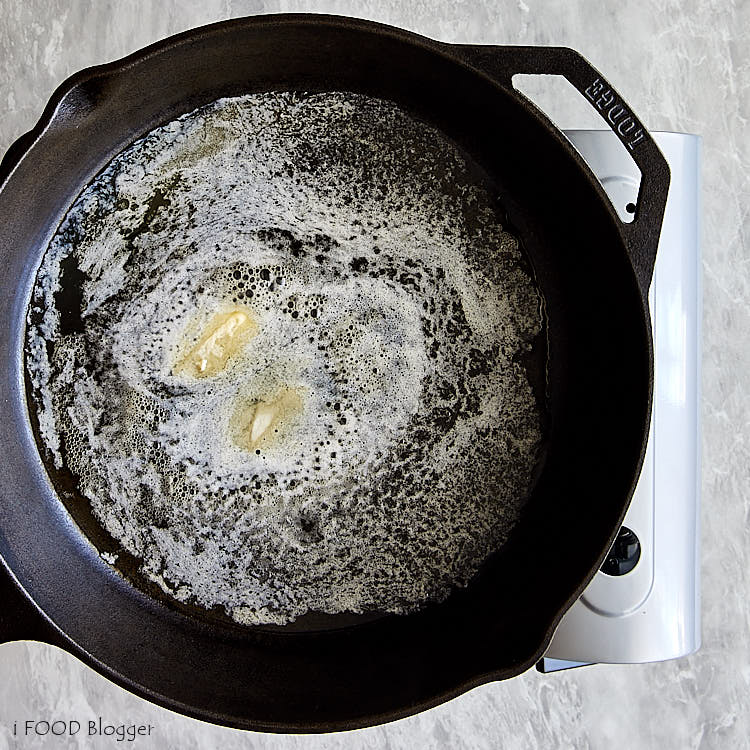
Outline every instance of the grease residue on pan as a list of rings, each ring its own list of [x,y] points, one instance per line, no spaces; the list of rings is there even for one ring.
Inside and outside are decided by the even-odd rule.
[[[542,327],[540,294],[528,273],[516,238],[503,228],[497,201],[449,139],[390,103],[350,93],[262,94],[217,101],[153,131],[118,156],[84,191],[53,238],[40,267],[29,313],[27,363],[45,453],[51,462],[72,472],[101,525],[141,562],[141,572],[178,600],[224,609],[241,623],[286,623],[307,612],[410,611],[467,583],[489,553],[501,546],[518,518],[541,450],[541,412],[522,363]]]

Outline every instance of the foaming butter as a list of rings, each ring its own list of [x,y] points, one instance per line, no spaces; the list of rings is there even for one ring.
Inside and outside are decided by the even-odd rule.
[[[258,334],[258,326],[247,308],[236,308],[231,310],[214,314],[199,334],[197,342],[189,348],[186,354],[178,359],[173,370],[174,374],[185,374],[197,378],[208,378],[216,375],[225,369],[229,360],[250,339]]]
[[[220,100],[158,128],[122,152],[85,188],[48,247],[31,297],[25,357],[46,458],[69,471],[102,528],[139,561],[138,578],[155,583],[176,600],[211,609],[218,606],[241,624],[286,623],[309,612],[410,612],[467,584],[485,558],[507,539],[526,499],[542,444],[540,412],[523,363],[542,329],[541,297],[522,260],[518,239],[505,229],[499,196],[451,140],[390,102],[348,93],[267,93]],[[65,326],[59,290],[84,275],[77,326]],[[69,261],[80,273],[62,274]]]
[[[259,399],[244,397],[238,397],[230,425],[233,441],[238,447],[252,451],[267,447],[288,435],[303,407],[303,403],[301,389],[282,387],[268,397]]]

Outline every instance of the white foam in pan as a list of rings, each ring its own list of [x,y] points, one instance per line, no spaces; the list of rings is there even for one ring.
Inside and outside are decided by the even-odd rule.
[[[116,158],[83,192],[51,242],[40,269],[29,315],[27,359],[44,446],[51,460],[73,472],[97,519],[120,544],[142,561],[142,572],[175,598],[208,607],[219,605],[242,623],[286,623],[306,612],[410,611],[467,583],[484,558],[503,543],[518,517],[541,446],[540,413],[518,355],[528,350],[542,325],[539,294],[522,263],[517,240],[503,228],[493,193],[481,187],[457,148],[440,133],[388,102],[342,93],[316,95],[266,94],[216,101],[150,133]],[[85,275],[80,320],[73,325],[55,306],[69,266]]]

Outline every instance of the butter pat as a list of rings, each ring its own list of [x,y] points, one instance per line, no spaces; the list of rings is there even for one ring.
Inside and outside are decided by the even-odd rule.
[[[247,310],[236,309],[214,315],[209,321],[195,345],[178,363],[174,370],[175,374],[185,373],[197,378],[211,377],[225,369],[228,361],[247,341],[258,333],[258,327]]]
[[[269,398],[258,400],[244,400],[236,407],[231,423],[234,441],[238,446],[247,450],[256,450],[269,444],[276,438],[282,437],[296,417],[302,411],[303,401],[298,391],[290,388],[282,388]]]

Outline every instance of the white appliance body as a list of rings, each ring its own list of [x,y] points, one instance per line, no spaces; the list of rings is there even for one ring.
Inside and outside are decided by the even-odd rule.
[[[619,576],[598,571],[581,597],[565,614],[539,667],[544,672],[593,663],[640,663],[676,658],[698,650],[700,643],[699,536],[699,421],[701,288],[700,283],[700,200],[699,195],[700,137],[686,134],[651,132],[671,167],[671,182],[650,293],[655,359],[653,407],[648,443],[643,468],[624,523],[640,541],[640,558],[633,569]],[[572,130],[565,132],[600,181],[623,221],[632,221],[641,177],[635,164],[612,131]]]

